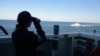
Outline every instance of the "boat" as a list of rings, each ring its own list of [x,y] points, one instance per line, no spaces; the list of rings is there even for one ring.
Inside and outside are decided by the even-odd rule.
[[[41,52],[36,56],[79,56],[83,55],[83,54],[80,55],[80,52],[84,52],[85,54],[86,51],[86,44],[85,44],[87,41],[88,45],[90,41],[92,45],[92,47],[91,51],[93,52],[97,49],[100,48],[100,34],[89,33],[79,32],[65,33],[60,34],[58,30],[57,32],[59,33],[55,34],[50,34],[46,35],[47,39],[47,41],[46,41],[41,45],[38,47],[37,52]],[[12,42],[11,36],[0,36],[0,56],[14,56],[15,52],[14,46]],[[79,53],[76,52],[79,51]],[[87,52],[86,54],[88,55]],[[87,55],[84,55],[85,56]]]
[[[75,27],[80,27],[82,25],[78,22],[75,23],[70,25],[70,26]]]

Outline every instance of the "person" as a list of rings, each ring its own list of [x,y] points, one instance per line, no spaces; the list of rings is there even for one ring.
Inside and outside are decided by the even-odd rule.
[[[45,33],[42,29],[41,25],[40,24],[40,20],[38,18],[34,17],[32,17],[30,13],[27,11],[23,11],[19,13],[17,20],[18,24],[16,25],[16,29],[13,31],[12,36],[12,40],[15,47],[16,53],[15,51],[15,56],[35,56],[36,54],[37,47],[43,43],[46,39]],[[33,33],[35,32],[29,31],[28,30],[28,29],[31,25],[32,21],[34,23],[35,27],[37,30],[37,34]]]

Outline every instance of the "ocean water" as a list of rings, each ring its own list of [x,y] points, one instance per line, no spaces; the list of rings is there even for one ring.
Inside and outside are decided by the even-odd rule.
[[[79,23],[83,26],[77,27],[72,27],[71,24],[75,23],[73,22],[57,22],[47,21],[43,21],[42,20],[41,25],[46,34],[53,34],[54,29],[54,25],[59,25],[59,33],[63,33],[76,32],[82,32],[93,33],[93,30],[96,29],[96,33],[100,34],[100,24],[94,23],[81,23],[81,22]],[[0,20],[0,25],[1,25],[6,29],[10,36],[12,33],[15,29],[15,25],[17,24],[16,20]],[[29,31],[34,31],[36,34],[36,29],[35,28],[33,23],[29,29]],[[0,28],[0,36],[4,36],[5,35],[1,30]]]

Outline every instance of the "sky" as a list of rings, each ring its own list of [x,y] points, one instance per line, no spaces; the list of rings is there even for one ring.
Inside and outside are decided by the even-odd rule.
[[[32,16],[39,18],[43,21],[57,21],[72,22],[87,22],[100,23],[100,0],[0,0],[0,20],[6,19],[9,20],[16,20],[17,18],[18,13],[20,13],[22,11],[26,11],[30,12]]]

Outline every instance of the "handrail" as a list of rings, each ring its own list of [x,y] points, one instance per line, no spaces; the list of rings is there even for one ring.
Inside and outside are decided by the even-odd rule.
[[[3,26],[0,26],[0,28],[7,36],[8,34],[8,33]]]

